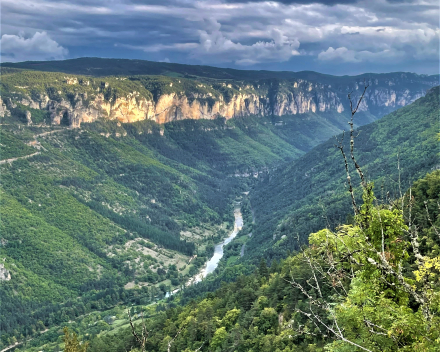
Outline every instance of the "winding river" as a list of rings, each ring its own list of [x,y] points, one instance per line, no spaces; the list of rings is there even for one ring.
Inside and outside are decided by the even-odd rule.
[[[242,215],[239,209],[235,209],[234,214],[235,220],[234,224],[234,228],[230,235],[225,239],[221,242],[215,246],[214,253],[213,257],[207,262],[205,267],[200,273],[190,280],[194,280],[190,284],[199,282],[209,274],[213,272],[217,267],[220,261],[224,254],[223,247],[231,242],[236,236],[243,226],[243,220]]]
[[[210,260],[209,259],[204,268],[197,274],[188,280],[185,286],[189,286],[196,283],[200,282],[209,274],[215,271],[220,261],[224,254],[223,247],[231,242],[236,236],[243,226],[243,218],[240,209],[236,208],[234,212],[235,221],[233,230],[228,237],[221,242],[216,245],[214,249],[214,253]],[[171,293],[167,292],[166,297],[168,297],[178,292],[180,290],[175,288]]]

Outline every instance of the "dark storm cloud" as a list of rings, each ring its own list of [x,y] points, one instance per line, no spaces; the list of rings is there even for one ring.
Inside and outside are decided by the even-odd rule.
[[[355,4],[361,2],[361,0],[272,0],[272,1],[283,4],[287,5],[298,4],[320,4],[328,6],[340,5],[344,5]],[[267,0],[226,0],[226,2],[231,3],[245,3],[260,2],[264,2]],[[387,2],[392,3],[407,3],[416,2],[413,0],[386,0]]]
[[[53,0],[2,0],[2,60],[53,59],[82,56],[122,57],[201,64],[208,64],[255,68],[278,67],[282,69],[316,69],[337,72],[350,68],[373,71],[389,67],[390,71],[402,67],[421,67],[425,70],[438,70],[438,4],[436,0],[388,1],[382,0],[280,1],[276,2],[223,0],[190,1],[186,0],[132,1],[74,0],[61,2]]]

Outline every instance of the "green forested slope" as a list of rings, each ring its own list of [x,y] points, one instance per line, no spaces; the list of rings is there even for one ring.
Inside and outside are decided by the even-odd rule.
[[[87,317],[70,324],[70,329],[79,333],[80,340],[89,342],[88,352],[120,352],[124,351],[175,352],[181,351],[224,352],[294,352],[397,351],[437,351],[440,346],[440,332],[437,327],[440,321],[440,308],[438,304],[440,283],[439,235],[440,213],[437,205],[440,200],[440,174],[438,170],[426,175],[412,185],[412,193],[408,192],[394,204],[380,202],[373,206],[374,197],[366,187],[360,213],[353,222],[334,233],[327,229],[309,235],[312,246],[301,253],[287,258],[279,263],[273,261],[269,269],[263,259],[252,274],[238,277],[234,283],[225,284],[219,289],[185,305],[176,305],[179,301],[178,295],[164,305],[142,307],[126,307],[134,317],[137,334],[141,331],[140,311],[145,312],[148,334],[145,349],[141,350],[129,326],[126,310],[111,311],[119,316],[109,326],[102,317]],[[60,349],[62,330],[51,332],[51,338],[43,336],[22,350]],[[393,270],[377,265],[381,254],[380,246],[385,248],[381,262],[396,268],[402,264],[401,281]],[[410,244],[414,239],[414,230],[419,231],[418,241],[420,246]],[[421,259],[417,260],[415,254],[416,248]],[[426,301],[417,302],[419,295]],[[410,284],[411,290],[405,289],[405,284]],[[402,212],[400,199],[405,206]],[[411,202],[411,213],[407,203]]]
[[[270,169],[303,153],[303,144],[295,146],[267,119],[192,121],[179,121],[162,126],[150,121],[127,124],[103,120],[74,129],[28,126],[20,125],[19,116],[12,115],[1,131],[2,156],[1,173],[1,265],[11,276],[0,285],[2,342],[4,346],[24,336],[32,336],[44,327],[70,320],[82,314],[124,302],[147,302],[163,295],[170,285],[177,286],[198,270],[213,250],[213,244],[226,234],[233,218],[233,200],[254,181],[253,173]],[[197,258],[189,262],[190,257],[195,254]]]
[[[251,193],[251,201],[256,217],[252,239],[247,246],[248,252],[254,259],[262,255],[268,258],[276,258],[283,257],[287,248],[296,250],[305,243],[309,233],[327,225],[332,226],[350,221],[347,217],[351,211],[343,159],[340,152],[336,146],[337,140],[333,138],[313,149],[296,161],[268,175]],[[356,132],[355,153],[368,179],[374,181],[376,192],[379,198],[394,197],[399,196],[398,160],[400,160],[400,186],[402,190],[407,189],[412,181],[439,165],[438,153],[439,111],[439,87],[435,87],[423,98],[406,107],[400,109],[371,124],[359,128]],[[349,151],[349,135],[344,138],[345,151]],[[352,168],[352,179],[357,181],[357,175]]]
[[[0,160],[2,160],[29,155],[35,152],[35,150],[10,134],[9,133],[5,133],[0,129],[0,138],[2,146],[0,152]]]

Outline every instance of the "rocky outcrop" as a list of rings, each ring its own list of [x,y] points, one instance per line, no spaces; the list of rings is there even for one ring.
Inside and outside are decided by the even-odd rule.
[[[0,263],[0,281],[7,281],[11,280],[11,275],[9,271],[5,268],[3,264]]]
[[[31,112],[27,110],[25,111],[25,115],[26,121],[28,126],[32,124],[31,113]]]
[[[93,122],[102,117],[123,122],[134,122],[142,120],[154,118],[154,110],[152,102],[143,98],[139,98],[134,92],[126,97],[116,99],[114,102],[105,100],[103,94],[97,94],[93,100],[88,99],[86,94],[80,95],[76,95],[72,101],[68,101],[63,99],[59,101],[51,100],[47,100],[46,109],[50,112],[51,122],[53,124],[67,123],[73,128],[79,127],[82,122]]]
[[[154,119],[159,123],[164,123],[176,120],[189,119],[212,119],[218,116],[226,117],[227,119],[240,116],[259,115],[267,115],[268,111],[260,104],[258,97],[254,94],[238,94],[233,96],[229,101],[225,101],[224,96],[219,96],[217,100],[210,99],[206,96],[193,97],[190,99],[185,95],[180,96],[175,93],[167,95],[164,95],[159,98],[155,108]]]
[[[334,112],[340,114],[349,109],[347,92],[352,90],[354,99],[362,93],[364,82],[356,82],[350,86],[334,85],[312,82],[302,79],[292,81],[269,81],[251,85],[223,83],[217,90],[210,86],[200,84],[198,87],[203,87],[205,93],[182,91],[177,91],[169,93],[157,94],[153,100],[152,96],[143,96],[137,91],[115,98],[106,99],[102,89],[111,89],[108,82],[102,82],[101,86],[90,93],[85,92],[63,97],[59,96],[54,100],[44,93],[32,98],[26,95],[20,97],[19,103],[35,109],[49,110],[52,124],[65,124],[75,128],[86,122],[92,122],[102,117],[126,123],[144,120],[153,120],[158,123],[166,123],[171,121],[187,119],[211,119],[221,116],[226,118],[241,117],[253,115],[268,116],[279,116],[312,113]],[[369,82],[370,86],[358,111],[367,111],[378,118],[400,107],[407,105],[425,94],[427,87],[421,85],[400,87],[396,84],[375,79]],[[73,77],[65,77],[65,84],[85,87],[89,86],[89,81],[79,80]],[[9,97],[5,101],[6,108],[15,106],[14,102]],[[29,116],[28,123],[32,123]]]
[[[10,116],[8,115],[10,115],[10,111],[8,109],[6,105],[3,101],[0,95],[0,117]]]
[[[4,100],[5,106],[6,104],[7,109],[13,109],[17,107],[18,106],[14,103],[12,101],[10,97],[8,97]]]

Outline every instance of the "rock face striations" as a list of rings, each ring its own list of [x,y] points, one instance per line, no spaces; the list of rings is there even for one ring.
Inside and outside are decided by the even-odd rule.
[[[352,91],[354,98],[362,92],[365,78],[325,76],[323,81],[320,76],[310,78],[262,79],[253,81],[174,78],[162,76],[124,77],[109,77],[104,81],[99,81],[90,77],[63,77],[56,73],[46,73],[25,71],[3,76],[6,82],[0,112],[1,117],[9,114],[9,109],[18,105],[46,111],[49,115],[51,125],[65,124],[75,128],[82,123],[92,122],[100,118],[115,120],[126,123],[144,120],[153,120],[158,123],[164,123],[176,120],[189,119],[213,119],[219,116],[227,118],[244,117],[252,115],[275,116],[330,112],[341,114],[349,109],[347,93]],[[371,74],[365,82],[370,85],[359,110],[371,114],[374,118],[378,118],[423,96],[427,90],[438,83],[438,77],[430,76],[422,76],[406,73],[394,73],[383,75]],[[44,76],[44,88],[37,80]],[[30,115],[26,115],[28,125],[32,122]]]
[[[62,99],[61,101],[47,100],[47,105],[40,108],[47,109],[50,113],[51,123],[56,125],[61,123],[64,118],[71,127],[79,127],[82,122],[92,122],[101,117],[113,120],[118,120],[122,122],[134,122],[147,119],[154,117],[154,107],[151,101],[144,99],[146,98],[136,99],[132,94],[116,99],[112,102],[105,99],[103,94],[97,94],[92,100],[83,95],[76,95],[72,101]],[[29,101],[29,105],[36,104],[32,101]]]

